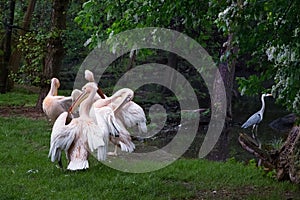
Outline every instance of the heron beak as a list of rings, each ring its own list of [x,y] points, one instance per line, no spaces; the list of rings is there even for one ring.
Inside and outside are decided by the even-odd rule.
[[[73,113],[73,109],[74,111],[78,106],[79,108],[79,106],[82,102],[83,101],[90,95],[85,91],[83,91],[76,99],[70,107],[69,109],[69,113]]]
[[[274,96],[271,94],[266,94],[266,96]]]

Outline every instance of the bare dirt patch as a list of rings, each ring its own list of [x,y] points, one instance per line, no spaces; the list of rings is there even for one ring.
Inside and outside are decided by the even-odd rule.
[[[17,106],[0,106],[0,116],[3,117],[26,117],[34,119],[46,119],[46,118],[45,114],[41,111],[33,107]]]

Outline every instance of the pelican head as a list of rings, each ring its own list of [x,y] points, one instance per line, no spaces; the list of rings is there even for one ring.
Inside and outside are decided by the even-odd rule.
[[[90,82],[95,82],[93,73],[89,70],[85,70],[85,79]]]
[[[51,85],[56,86],[54,87],[59,88],[60,87],[60,83],[58,79],[56,78],[52,78],[51,81]]]
[[[87,83],[84,87],[83,85],[82,92],[76,99],[71,106],[69,110],[69,113],[72,113],[83,101],[89,97],[90,93],[95,92],[96,92],[98,88],[96,86],[94,82],[91,82]]]

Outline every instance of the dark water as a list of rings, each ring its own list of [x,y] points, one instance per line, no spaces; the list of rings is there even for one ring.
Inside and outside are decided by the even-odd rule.
[[[252,99],[248,100],[241,100],[233,102],[233,122],[232,126],[228,135],[228,146],[227,144],[228,159],[233,157],[237,160],[243,161],[248,160],[255,157],[242,149],[238,141],[238,137],[241,132],[251,134],[251,128],[245,129],[241,129],[240,126],[254,113],[261,109],[261,103],[260,99]],[[269,125],[269,123],[276,119],[284,116],[290,113],[284,109],[276,104],[274,98],[265,98],[266,106],[263,120],[260,124],[258,128],[258,137],[262,143],[263,147],[269,145],[280,139],[285,137],[285,133],[280,133],[272,129]],[[177,134],[178,126],[178,121],[174,120],[173,122],[169,120],[168,125],[151,138],[141,141],[137,142],[137,152],[148,152],[156,150],[161,148],[168,144],[173,138]],[[207,125],[200,124],[197,135],[196,136],[188,151],[184,155],[184,157],[194,158],[198,158],[199,150],[201,146],[207,130]],[[152,130],[154,134],[156,132]]]
[[[252,99],[247,101],[238,101],[233,104],[233,117],[234,115],[233,121],[235,122],[232,127],[230,134],[229,153],[229,157],[234,157],[239,160],[243,160],[253,158],[253,156],[241,148],[238,142],[238,136],[240,132],[251,134],[251,128],[245,129],[241,129],[240,126],[254,113],[261,109],[261,103],[260,99]],[[272,129],[269,125],[272,121],[284,116],[290,113],[285,109],[277,104],[275,104],[275,99],[271,98],[265,98],[266,107],[265,110],[263,120],[258,127],[258,137],[262,143],[263,147],[265,144],[265,147],[272,144],[281,139],[285,138],[287,133],[281,133],[276,131]]]

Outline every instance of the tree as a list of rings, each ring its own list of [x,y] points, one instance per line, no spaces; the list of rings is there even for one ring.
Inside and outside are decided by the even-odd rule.
[[[5,17],[3,23],[5,27],[5,36],[3,41],[4,41],[1,45],[1,50],[2,54],[0,64],[0,89],[0,93],[6,93],[7,91],[8,83],[9,63],[10,58],[11,54],[11,46],[13,30],[14,18],[15,8],[16,2],[15,0],[11,0],[9,3],[9,11],[8,16]]]
[[[29,0],[29,1],[23,20],[23,24],[21,28],[20,26],[19,32],[19,36],[24,36],[27,31],[29,31],[31,21],[36,3],[37,0]],[[9,71],[16,74],[20,66],[22,55],[22,53],[20,49],[19,48],[15,48],[10,57],[9,66],[10,66]],[[11,79],[9,86],[11,88],[13,87],[13,83],[14,83]]]
[[[227,7],[226,0],[220,6],[218,1],[209,0],[203,1],[183,1],[179,0],[173,1],[168,0],[164,1],[144,1],[140,0],[134,1],[119,1],[117,2],[108,0],[99,2],[91,0],[83,4],[83,9],[75,20],[80,24],[84,30],[92,33],[90,40],[90,46],[94,47],[97,42],[107,38],[111,35],[130,29],[140,27],[151,27],[156,26],[176,30],[188,35],[200,43],[212,56],[219,67],[226,90],[227,104],[227,120],[226,125],[232,119],[231,102],[232,92],[235,70],[235,59],[234,55],[238,52],[234,44],[233,37],[231,32],[226,32],[217,28],[215,21],[218,17],[218,13]],[[176,69],[178,60],[171,52],[168,57],[168,63]],[[212,106],[218,106],[218,96],[220,88],[215,87],[215,89]],[[224,140],[219,144],[226,144],[225,140],[227,140],[228,126],[224,127]],[[228,156],[224,154],[220,156],[210,156],[218,159],[223,160]],[[223,146],[218,152],[225,152]],[[173,80],[177,81],[175,76]],[[100,13],[99,9],[103,10]]]
[[[47,51],[43,67],[41,81],[41,87],[39,97],[36,106],[37,109],[41,110],[42,106],[42,102],[49,90],[50,84],[49,80],[53,77],[57,77],[61,66],[62,60],[64,53],[64,49],[62,39],[62,34],[66,27],[66,14],[67,8],[69,1],[67,0],[62,1],[60,0],[53,0],[52,5],[53,9],[51,15],[51,26],[50,35],[47,44]]]
[[[247,78],[239,78],[240,89],[243,94],[251,95],[263,92],[271,89],[278,102],[291,111],[300,114],[300,87],[299,78],[300,70],[299,63],[300,53],[299,49],[300,43],[299,30],[300,16],[299,12],[300,6],[300,2],[295,0],[263,1],[250,0],[252,1],[240,1],[240,7],[235,3],[229,4],[220,17],[220,27],[228,31],[228,22],[233,22],[230,28],[235,34],[233,42],[239,45],[239,59],[246,59],[247,67],[255,68],[261,75],[253,75]],[[263,88],[263,83],[268,80],[274,80],[272,88]]]
[[[293,112],[300,114],[300,104],[299,63],[300,53],[299,48],[300,44],[299,33],[299,29],[300,15],[298,11],[300,7],[299,1],[290,0],[288,1],[259,1],[253,0],[249,1],[238,1],[229,3],[219,17],[218,21],[219,27],[228,32],[234,32],[233,43],[238,44],[239,50],[238,59],[246,59],[247,67],[254,67],[261,75],[254,74],[247,78],[239,78],[240,87],[242,94],[253,95],[261,92],[270,91],[276,96],[277,101]],[[295,125],[290,132],[286,140],[280,149],[261,148],[246,134],[240,134],[239,141],[243,148],[257,157],[263,160],[263,165],[271,170],[276,170],[278,180],[283,180],[288,179],[295,183],[300,183],[300,167],[299,162],[300,158],[299,133],[300,127]],[[264,88],[263,83],[268,80],[272,81],[272,88]]]

